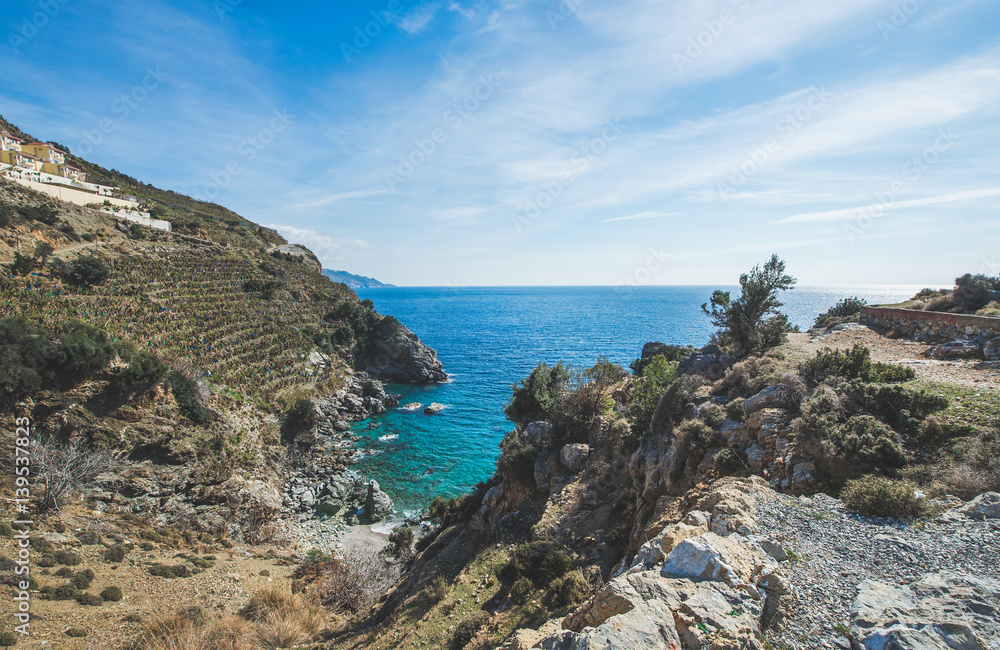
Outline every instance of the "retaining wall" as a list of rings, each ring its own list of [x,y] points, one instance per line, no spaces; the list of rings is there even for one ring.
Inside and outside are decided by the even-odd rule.
[[[908,337],[931,341],[950,341],[958,339],[978,340],[983,342],[1000,336],[1000,318],[994,317],[956,314],[915,310],[872,307],[862,307],[860,321],[863,324],[888,330],[893,330]]]

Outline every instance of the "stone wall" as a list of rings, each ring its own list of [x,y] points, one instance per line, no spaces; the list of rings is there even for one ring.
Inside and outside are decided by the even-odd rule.
[[[977,340],[981,343],[1000,336],[1000,318],[903,309],[897,309],[874,307],[865,307],[861,309],[860,323],[885,330],[892,330],[904,336],[922,341],[951,341],[959,339]]]

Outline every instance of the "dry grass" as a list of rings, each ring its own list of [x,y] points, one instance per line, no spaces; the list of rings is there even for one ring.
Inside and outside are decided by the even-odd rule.
[[[300,595],[294,595],[277,588],[266,588],[256,591],[238,616],[231,615],[197,624],[181,613],[162,615],[149,622],[138,636],[127,646],[128,650],[270,650],[291,647],[308,641],[325,628],[328,619],[326,611],[317,603]]]

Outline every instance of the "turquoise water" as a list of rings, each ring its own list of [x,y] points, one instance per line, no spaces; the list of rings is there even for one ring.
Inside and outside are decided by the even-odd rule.
[[[600,354],[627,367],[648,341],[703,346],[714,329],[700,308],[718,287],[679,287],[643,287],[626,291],[613,287],[382,288],[358,290],[359,297],[371,299],[380,313],[394,315],[436,351],[451,379],[450,383],[420,387],[391,384],[386,390],[401,394],[400,404],[440,402],[448,407],[435,416],[395,409],[354,426],[359,449],[368,455],[358,462],[356,469],[374,478],[394,498],[398,511],[411,512],[421,509],[436,495],[454,496],[492,475],[501,437],[512,427],[503,417],[503,406],[510,397],[512,384],[526,376],[540,362],[566,362],[589,367]],[[861,296],[873,304],[898,302],[914,295],[921,287],[841,287],[799,288],[784,294],[785,310],[795,324],[808,328],[816,316],[846,296]]]

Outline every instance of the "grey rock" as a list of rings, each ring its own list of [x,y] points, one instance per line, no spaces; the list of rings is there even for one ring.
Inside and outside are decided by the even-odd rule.
[[[560,461],[562,465],[572,472],[578,472],[583,466],[590,454],[590,449],[589,445],[582,443],[565,444],[560,451]]]
[[[525,430],[526,440],[529,445],[538,450],[545,449],[552,445],[553,425],[546,421],[537,421],[528,424]]]
[[[385,492],[381,491],[378,483],[374,480],[369,482],[368,491],[365,502],[365,511],[369,519],[373,522],[381,521],[391,515],[393,510],[393,501]]]
[[[783,384],[778,384],[766,388],[755,395],[745,400],[743,406],[745,414],[748,415],[766,408],[781,408],[785,409],[794,408],[795,404],[795,400],[794,395],[790,388]]]
[[[943,360],[973,358],[978,357],[982,351],[982,347],[974,341],[968,340],[958,340],[937,346],[934,356],[939,359]]]
[[[418,337],[405,327],[397,323],[391,324],[384,321],[377,327],[375,334],[374,351],[361,361],[370,376],[381,380],[419,384],[448,381],[447,374],[443,371],[441,362],[437,358],[436,352],[420,341]]]
[[[1000,337],[989,340],[983,347],[983,353],[987,360],[1000,360]]]
[[[958,508],[958,511],[973,519],[1000,519],[1000,493],[992,492],[988,492],[978,496],[974,499],[966,504]]]
[[[436,414],[444,410],[446,407],[442,404],[434,402],[424,409],[424,413],[428,415]]]
[[[533,475],[536,485],[536,489],[540,492],[548,492],[551,488],[551,470],[548,463],[550,455],[548,449],[543,449],[536,458],[534,468]]]

